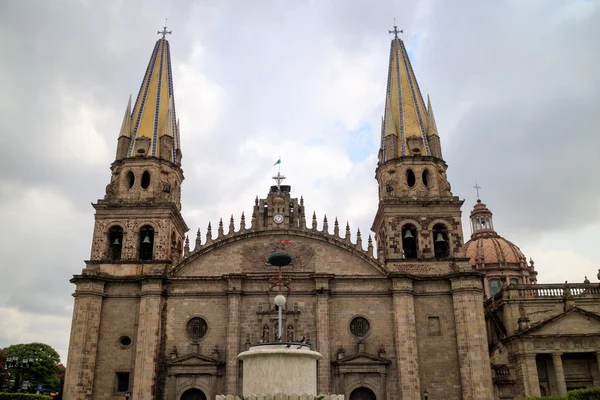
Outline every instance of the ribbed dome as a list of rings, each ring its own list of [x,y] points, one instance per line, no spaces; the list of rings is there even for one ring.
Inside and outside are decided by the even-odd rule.
[[[466,256],[470,258],[470,265],[495,264],[513,264],[526,263],[525,257],[518,247],[509,241],[496,234],[485,235],[478,236],[465,243]]]

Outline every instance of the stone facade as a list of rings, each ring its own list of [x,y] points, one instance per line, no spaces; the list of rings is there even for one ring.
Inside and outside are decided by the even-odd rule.
[[[506,281],[500,292],[485,302],[485,313],[491,356],[496,399],[512,399],[516,397],[565,394],[569,390],[600,385],[600,284],[562,284],[508,285]]]
[[[129,391],[133,400],[183,400],[241,393],[243,370],[237,355],[258,343],[273,341],[277,334],[277,311],[273,303],[276,292],[269,290],[269,283],[279,272],[266,261],[272,250],[283,243],[294,259],[283,271],[285,283],[292,282],[283,313],[283,335],[290,343],[305,338],[322,356],[316,370],[317,393],[343,395],[350,399],[421,400],[426,389],[430,399],[492,400],[493,392],[483,307],[482,274],[472,269],[464,252],[460,201],[450,190],[430,102],[425,108],[403,43],[397,36],[392,42],[390,80],[412,96],[388,92],[382,142],[396,146],[381,149],[376,174],[380,195],[373,227],[378,253],[369,234],[365,247],[359,230],[351,243],[349,225],[342,233],[336,218],[331,234],[327,217],[319,231],[315,214],[307,227],[304,199],[292,197],[290,186],[272,186],[265,198],[255,200],[249,225],[243,214],[238,229],[232,217],[227,232],[221,220],[214,236],[210,224],[204,240],[198,231],[193,251],[185,235],[188,229],[181,215],[180,188],[183,181],[180,152],[161,151],[152,156],[157,138],[133,127],[126,111],[117,159],[111,167],[112,177],[104,198],[93,205],[96,210],[91,256],[82,272],[74,277],[75,303],[66,382],[66,400],[122,398]],[[152,103],[164,119],[174,114],[174,102],[170,96],[168,107],[157,100]],[[179,126],[163,135],[166,140],[179,132]],[[154,82],[150,67],[144,82]],[[133,111],[143,114],[143,105],[136,104]],[[164,42],[158,46],[168,53],[168,47]],[[127,144],[136,143],[127,154]],[[159,62],[153,56],[150,66]],[[136,151],[143,144],[148,150]]]

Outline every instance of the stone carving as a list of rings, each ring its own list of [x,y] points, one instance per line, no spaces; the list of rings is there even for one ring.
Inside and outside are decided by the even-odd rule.
[[[106,187],[106,191],[105,200],[111,199],[115,197],[118,193],[119,189],[118,182],[118,175],[119,175],[117,171],[114,171],[111,177],[111,181]]]
[[[439,190],[441,194],[446,194],[450,192],[451,190],[451,186],[447,179],[446,174],[443,167],[441,166],[437,166],[436,171],[437,172],[438,184]]]

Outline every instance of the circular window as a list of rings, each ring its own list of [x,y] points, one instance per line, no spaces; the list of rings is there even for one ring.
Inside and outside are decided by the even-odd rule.
[[[200,340],[205,337],[208,329],[207,323],[203,318],[199,317],[194,317],[188,321],[186,328],[187,334],[190,339],[194,341]]]
[[[118,341],[119,345],[123,348],[127,348],[127,347],[131,346],[132,342],[132,338],[130,336],[124,335],[118,339]]]
[[[143,189],[147,189],[149,187],[150,183],[150,174],[148,171],[144,171],[141,178],[141,186]]]
[[[351,320],[350,325],[350,331],[353,336],[357,338],[363,338],[369,333],[370,329],[370,323],[366,318],[362,317],[356,317]]]
[[[410,169],[408,169],[406,173],[406,175],[407,185],[412,188],[415,184],[416,182],[416,178],[414,172]]]

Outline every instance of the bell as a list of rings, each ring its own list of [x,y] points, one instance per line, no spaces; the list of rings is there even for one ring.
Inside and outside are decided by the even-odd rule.
[[[118,238],[115,238],[114,242],[112,244],[116,246],[120,245],[120,242]]]
[[[407,229],[403,237],[403,239],[414,238],[414,236],[412,234],[410,229]]]
[[[143,238],[142,244],[149,244],[151,243],[149,235],[147,234],[144,239]]]
[[[444,239],[442,234],[441,233],[437,233],[435,242],[437,243],[438,242],[445,242],[445,239]]]

